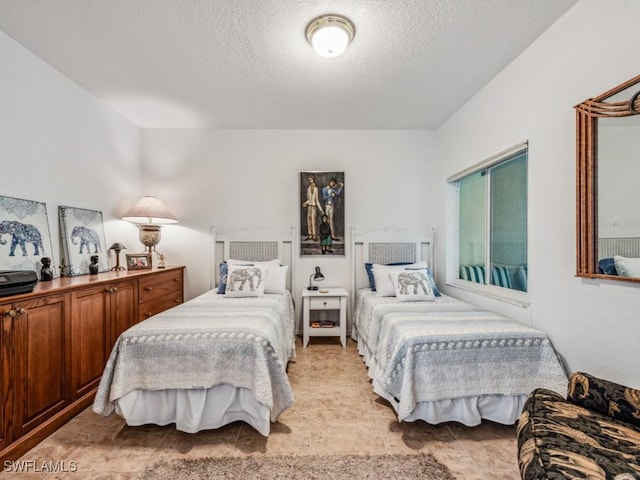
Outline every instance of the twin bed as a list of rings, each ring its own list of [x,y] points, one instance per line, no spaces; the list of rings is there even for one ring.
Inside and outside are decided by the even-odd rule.
[[[395,410],[400,421],[422,420],[434,424],[454,420],[469,426],[477,425],[484,419],[511,425],[518,419],[528,394],[536,388],[541,387],[564,392],[567,382],[566,373],[550,341],[543,332],[440,293],[430,271],[426,271],[432,293],[428,300],[406,298],[398,280],[395,291],[374,284],[388,277],[399,277],[398,270],[419,271],[432,264],[433,239],[403,231],[388,230],[371,232],[359,236],[352,232],[353,277],[352,290],[357,291],[353,318],[352,335],[367,366],[375,393],[387,400]],[[366,274],[364,264],[375,265],[372,270],[375,276]],[[418,298],[424,291],[415,288]]]
[[[233,291],[215,288],[184,304],[150,318],[124,332],[117,341],[106,366],[92,409],[103,416],[116,412],[130,425],[175,423],[177,429],[188,432],[217,428],[235,421],[244,421],[266,436],[271,424],[295,400],[286,372],[288,361],[295,359],[295,315],[291,293],[294,232],[269,240],[267,231],[245,230],[213,235],[215,273],[222,278],[216,258],[229,260],[220,269],[229,269],[227,278],[247,279],[234,274],[236,268],[252,268],[252,282],[236,283]],[[352,231],[352,292],[357,292],[352,319],[352,336],[368,368],[374,391],[392,405],[400,421],[424,420],[429,423],[455,421],[474,426],[484,419],[511,425],[518,419],[528,393],[539,387],[564,392],[567,376],[549,339],[542,332],[439,293],[427,264],[432,267],[432,239],[397,230],[383,230],[358,236]],[[376,275],[368,276],[363,264],[375,264]],[[260,287],[267,288],[266,292],[246,293]],[[378,280],[377,290],[372,292],[371,282]],[[394,263],[411,264],[382,267]]]
[[[214,265],[218,265],[218,259],[229,259],[238,266],[230,267],[240,280],[222,294],[215,288],[183,304],[154,316],[130,328],[119,337],[107,363],[93,406],[95,412],[105,416],[115,412],[124,417],[128,425],[158,424],[163,425],[175,423],[178,430],[194,433],[201,430],[217,428],[235,421],[244,421],[266,436],[270,433],[270,425],[287,408],[293,404],[294,396],[286,373],[287,363],[295,358],[295,316],[291,291],[292,232],[285,233],[254,229],[213,233]],[[250,280],[241,273],[257,271],[261,277]],[[220,275],[220,268],[216,267],[216,275]]]

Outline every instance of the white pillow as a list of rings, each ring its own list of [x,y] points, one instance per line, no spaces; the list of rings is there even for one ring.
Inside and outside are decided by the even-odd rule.
[[[427,262],[419,262],[415,264],[391,266],[387,265],[375,264],[372,267],[372,271],[374,276],[377,296],[395,296],[395,288],[391,280],[390,275],[407,269],[413,269],[423,267],[427,267]]]
[[[403,301],[432,301],[436,299],[429,279],[429,275],[427,269],[407,269],[392,273],[389,275],[395,288],[395,295],[398,300]]]
[[[630,258],[614,255],[614,262],[616,270],[619,276],[630,277],[640,277],[640,258]]]
[[[272,265],[266,267],[266,275],[264,293],[271,294],[283,294],[286,290],[286,286],[288,266]]]
[[[265,283],[265,267],[253,265],[229,265],[227,277],[227,281],[225,293],[225,297],[257,297],[264,295]]]

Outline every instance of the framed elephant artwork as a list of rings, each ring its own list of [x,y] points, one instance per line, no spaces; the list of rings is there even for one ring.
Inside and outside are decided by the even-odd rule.
[[[90,273],[91,256],[98,255],[98,272],[104,272],[109,270],[108,253],[106,246],[102,212],[93,210],[64,206],[59,206],[58,209],[63,256],[64,274],[70,276],[81,275]]]
[[[50,275],[57,277],[59,274],[54,261],[46,204],[41,202],[3,196],[0,196],[0,270],[35,270],[41,280],[42,258],[49,258]]]
[[[300,199],[300,256],[311,255],[345,256],[345,211],[344,196],[345,176],[344,172],[330,172],[309,171],[300,173]]]

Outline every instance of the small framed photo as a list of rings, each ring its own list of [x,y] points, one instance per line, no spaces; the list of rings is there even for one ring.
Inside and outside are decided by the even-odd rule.
[[[144,253],[139,254],[126,254],[126,264],[128,270],[144,270],[152,268],[152,258],[150,254]]]

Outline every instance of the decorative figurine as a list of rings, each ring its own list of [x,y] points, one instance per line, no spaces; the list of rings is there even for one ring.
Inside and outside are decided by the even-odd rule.
[[[41,276],[40,280],[43,281],[49,281],[53,279],[53,272],[51,268],[51,258],[47,257],[42,257],[41,260],[42,265],[41,272]]]
[[[99,270],[99,264],[98,266],[99,256],[97,255],[92,255],[90,258],[91,264],[90,262],[89,269],[89,273],[92,274],[97,274]]]

